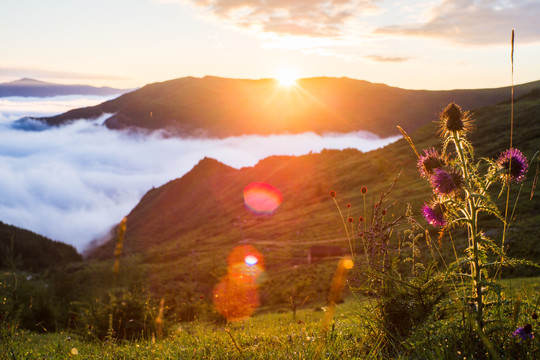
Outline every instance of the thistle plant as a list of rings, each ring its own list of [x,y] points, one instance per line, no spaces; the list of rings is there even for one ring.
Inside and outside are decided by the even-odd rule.
[[[458,227],[466,227],[468,244],[462,257],[457,259],[448,269],[458,271],[465,265],[469,267],[469,273],[459,275],[469,279],[471,284],[469,301],[478,325],[482,330],[486,293],[496,287],[494,280],[489,278],[490,268],[498,268],[504,265],[512,265],[525,262],[511,259],[505,256],[503,244],[498,244],[487,236],[479,227],[479,217],[483,212],[497,218],[506,226],[506,221],[488,192],[489,188],[498,183],[503,188],[523,181],[528,168],[527,158],[517,149],[512,148],[502,152],[498,159],[475,159],[474,150],[467,137],[473,128],[473,122],[470,114],[461,110],[458,105],[451,103],[440,114],[440,134],[443,140],[440,151],[434,148],[427,149],[419,156],[418,165],[420,175],[431,183],[434,197],[423,205],[422,210],[425,219],[433,226],[441,229],[441,235],[447,230]],[[402,131],[412,147],[417,152],[409,137]]]

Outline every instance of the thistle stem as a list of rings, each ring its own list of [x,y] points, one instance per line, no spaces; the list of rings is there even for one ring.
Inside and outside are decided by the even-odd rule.
[[[481,263],[479,255],[479,248],[478,243],[479,237],[477,225],[477,220],[478,210],[477,205],[474,200],[470,195],[471,183],[468,171],[468,163],[464,153],[460,138],[458,132],[453,132],[452,136],[461,165],[466,186],[465,187],[467,203],[467,210],[465,211],[469,230],[469,234],[473,249],[473,263],[471,269],[471,275],[473,279],[473,288],[475,293],[476,313],[476,318],[479,328],[483,330],[483,297],[481,281]]]

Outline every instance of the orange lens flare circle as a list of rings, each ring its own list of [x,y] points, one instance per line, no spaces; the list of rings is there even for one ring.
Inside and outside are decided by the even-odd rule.
[[[254,213],[257,214],[269,215],[274,213],[282,202],[283,198],[281,192],[276,188],[266,183],[260,182],[252,182],[243,189],[244,203],[247,208]]]
[[[229,321],[237,321],[245,319],[252,315],[259,305],[258,280],[264,271],[264,259],[261,253],[254,247],[250,245],[245,245],[234,248],[227,258],[228,269],[227,274],[214,288],[213,293],[213,300],[216,310]]]

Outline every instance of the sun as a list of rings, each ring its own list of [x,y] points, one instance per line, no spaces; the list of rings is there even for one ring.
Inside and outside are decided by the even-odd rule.
[[[296,85],[296,80],[298,79],[298,75],[296,71],[294,69],[290,68],[280,68],[276,73],[275,79],[277,80],[280,86],[289,87],[295,85]]]

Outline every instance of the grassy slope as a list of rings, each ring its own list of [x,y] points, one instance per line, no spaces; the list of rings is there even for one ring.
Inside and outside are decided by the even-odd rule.
[[[355,219],[363,215],[360,186],[367,186],[369,190],[367,198],[368,207],[388,185],[398,172],[403,172],[390,201],[396,201],[396,206],[389,215],[402,213],[409,202],[420,221],[419,207],[430,195],[429,185],[418,177],[414,153],[403,139],[382,149],[364,154],[355,150],[329,151],[297,157],[273,157],[263,160],[254,167],[235,170],[210,159],[203,160],[190,173],[159,188],[150,190],[129,215],[125,244],[125,254],[135,254],[147,270],[149,286],[159,294],[176,298],[194,298],[199,294],[210,295],[212,287],[226,271],[226,258],[229,252],[243,240],[255,245],[265,256],[267,268],[267,280],[262,287],[263,304],[287,303],[290,291],[298,291],[300,297],[309,296],[310,301],[323,302],[334,264],[325,262],[312,265],[306,265],[307,249],[314,244],[334,244],[344,246],[348,244],[337,210],[328,194],[330,190],[336,190],[338,201],[346,215],[345,203],[352,203],[351,214]],[[537,193],[529,202],[534,172],[537,165],[536,160],[523,187],[515,215],[517,219],[510,229],[506,240],[510,254],[540,260],[540,243],[536,235],[540,218],[540,201]],[[508,103],[475,110],[476,128],[472,136],[477,156],[496,156],[507,147],[510,110]],[[540,125],[535,119],[540,118],[540,99],[536,95],[517,102],[515,106],[514,145],[518,147],[530,158],[539,149]],[[252,181],[268,182],[282,191],[284,201],[273,216],[256,216],[243,207],[242,188]],[[419,150],[438,144],[440,140],[434,134],[438,125],[432,123],[411,135]],[[115,239],[92,252],[92,259],[111,259]],[[496,238],[501,238],[500,224],[487,220],[482,227]],[[458,249],[465,247],[464,234],[457,230],[452,233]],[[442,253],[448,257],[452,254],[448,236],[442,240]],[[515,198],[518,189],[512,189],[511,200]],[[502,196],[498,201],[503,206],[506,197]]]
[[[167,129],[180,135],[221,137],[248,134],[296,133],[309,131],[322,132],[346,132],[364,130],[383,136],[396,135],[396,124],[408,124],[413,130],[427,123],[440,108],[440,104],[456,101],[467,109],[493,104],[508,99],[510,93],[509,88],[438,91],[408,90],[346,78],[314,78],[298,80],[299,86],[291,89],[278,87],[273,79],[247,80],[206,77],[201,79],[188,77],[148,85],[140,89],[93,107],[72,110],[64,114],[43,119],[49,123],[56,125],[76,119],[97,117],[104,113],[114,113],[105,123],[110,128],[133,126],[145,129]],[[539,86],[539,82],[518,85],[515,89],[516,94],[523,94]]]

